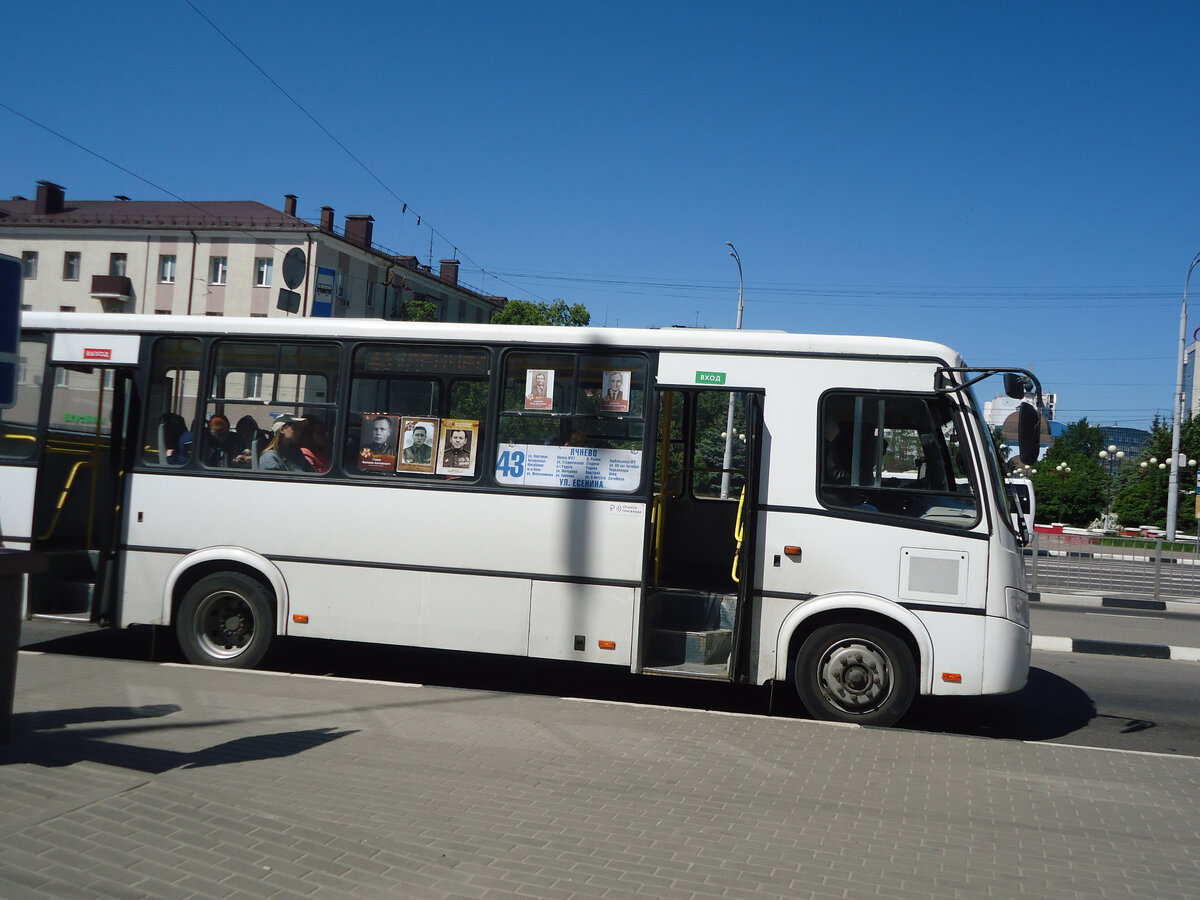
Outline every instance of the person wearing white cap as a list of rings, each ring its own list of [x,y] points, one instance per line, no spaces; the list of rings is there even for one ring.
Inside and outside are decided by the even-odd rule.
[[[259,458],[259,468],[262,470],[311,472],[315,470],[303,454],[300,442],[301,434],[300,426],[305,422],[305,418],[282,413],[274,420],[272,439]]]

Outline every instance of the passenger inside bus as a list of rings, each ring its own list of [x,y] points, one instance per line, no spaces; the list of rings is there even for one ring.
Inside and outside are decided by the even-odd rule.
[[[306,420],[301,417],[295,417],[288,414],[282,414],[276,418],[273,425],[274,435],[259,459],[259,469],[266,471],[313,472],[314,468],[303,453],[301,445],[301,429]]]
[[[254,463],[258,460],[260,449],[266,446],[271,436],[261,429],[253,417],[248,414],[241,417],[238,421],[235,429],[242,447],[242,452],[239,458],[244,461]]]
[[[211,467],[229,467],[241,456],[243,448],[238,435],[231,430],[228,418],[220,413],[214,413],[208,420],[208,432],[205,437],[204,464]]]
[[[307,416],[305,424],[301,430],[300,443],[302,454],[316,472],[323,473],[329,470],[331,465],[329,433],[328,428],[323,419],[318,416]]]

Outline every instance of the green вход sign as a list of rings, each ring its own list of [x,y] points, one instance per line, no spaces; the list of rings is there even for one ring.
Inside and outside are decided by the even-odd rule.
[[[726,381],[726,373],[722,372],[717,372],[697,371],[695,379],[697,384],[702,384],[723,385]]]

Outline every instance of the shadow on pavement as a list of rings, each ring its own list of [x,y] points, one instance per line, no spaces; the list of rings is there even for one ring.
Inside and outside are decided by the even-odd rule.
[[[1027,684],[1022,690],[1012,694],[970,698],[927,697],[918,699],[900,724],[907,728],[986,737],[1038,741],[1060,738],[1086,727],[1098,714],[1091,697],[1070,681],[1039,668],[1031,667]]]
[[[633,675],[623,667],[529,659],[483,654],[296,638],[277,639],[262,668],[282,672],[418,683],[448,688],[571,697],[800,718],[808,717],[789,684],[753,688],[717,682]],[[1071,681],[1033,666],[1026,687],[1013,694],[979,698],[918,697],[898,728],[974,736],[1038,741],[1060,738],[1086,727],[1098,713],[1091,698]],[[174,641],[146,627],[121,630],[74,627],[74,633],[22,635],[22,649],[56,653],[136,660],[177,661],[182,660]]]

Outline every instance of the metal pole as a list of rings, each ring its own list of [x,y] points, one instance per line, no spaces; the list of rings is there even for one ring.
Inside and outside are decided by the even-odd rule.
[[[1175,539],[1178,509],[1179,473],[1179,461],[1182,423],[1186,403],[1184,393],[1184,377],[1187,319],[1187,296],[1188,284],[1193,270],[1200,261],[1200,252],[1193,259],[1189,267],[1183,294],[1180,318],[1180,327],[1174,419],[1172,431],[1172,446],[1167,504],[1166,537],[1169,542]]]
[[[735,400],[734,393],[730,392],[727,416],[727,421],[724,452],[723,457],[720,496],[723,500],[729,497],[730,475],[730,470],[732,463],[733,429],[735,406]],[[732,243],[725,242],[731,249],[730,256],[734,258],[738,268],[739,278],[738,306],[736,328],[741,331],[743,316],[743,292],[742,269],[740,258]]]

